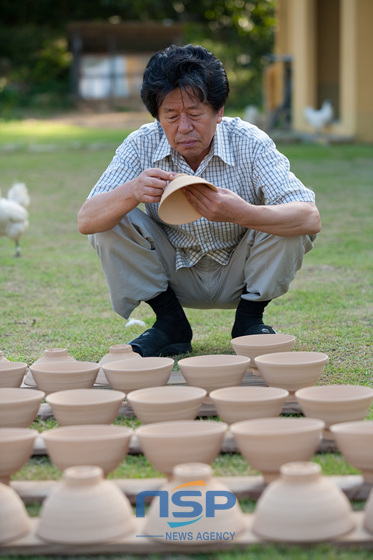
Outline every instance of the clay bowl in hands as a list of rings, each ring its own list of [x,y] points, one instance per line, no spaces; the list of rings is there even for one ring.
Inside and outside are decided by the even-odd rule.
[[[290,392],[289,400],[295,400],[295,391],[301,388],[315,385],[319,380],[328,361],[328,355],[318,352],[295,351],[289,352],[280,352],[258,356],[254,360],[261,376],[268,386],[278,387],[286,390]]]
[[[322,431],[325,425],[323,421],[317,419],[293,417],[294,418],[280,417],[276,418],[266,418],[254,419],[231,424],[230,429],[240,451],[251,467],[261,472],[265,482],[270,482],[279,476],[281,465],[288,462],[297,461],[309,461],[317,449],[321,440]]]
[[[102,469],[95,466],[77,466],[65,470],[63,479],[60,484],[55,487],[43,503],[37,528],[37,535],[43,540],[53,542],[79,545],[106,542],[118,539],[133,531],[135,527],[135,519],[128,499],[113,481],[104,480]]]
[[[22,362],[11,362],[5,359],[0,360],[0,387],[14,387],[12,388],[20,387],[27,369],[27,364]]]
[[[281,467],[281,475],[279,479],[269,484],[260,497],[254,513],[253,531],[262,537],[271,541],[309,543],[330,540],[343,535],[355,528],[356,523],[350,503],[348,499],[340,488],[326,477],[322,476],[320,466],[312,462],[290,462]]]
[[[116,469],[127,454],[130,442],[133,432],[132,428],[114,425],[92,425],[65,426],[51,429],[43,432],[42,437],[45,443],[51,461],[62,471],[72,466],[85,465],[91,465],[101,467],[105,475]]]
[[[259,373],[254,361],[257,356],[267,354],[287,351],[291,351],[294,345],[296,339],[295,336],[286,334],[257,334],[238,337],[231,340],[231,344],[237,355],[246,356],[250,358],[250,367],[254,374],[258,375]]]
[[[209,393],[215,389],[240,385],[247,371],[250,362],[249,358],[242,356],[226,354],[213,354],[211,355],[204,355],[185,358],[178,361],[179,368],[188,385],[204,388]]]
[[[162,195],[158,211],[161,219],[167,223],[177,225],[189,223],[199,219],[202,215],[191,205],[185,196],[182,189],[190,185],[199,185],[203,188],[208,188],[217,191],[215,186],[202,178],[185,174],[178,174],[173,180],[169,182]]]
[[[4,484],[0,483],[0,545],[23,537],[31,532],[31,522],[24,504],[19,496],[14,489]]]
[[[344,422],[363,421],[369,413],[369,408],[373,401],[373,389],[363,386],[344,384],[346,385],[329,385],[303,388],[296,392],[296,398],[302,409],[305,416],[322,419],[325,423],[324,437],[327,439],[333,439],[333,434],[328,428],[333,424]]]
[[[141,359],[133,358],[106,363],[101,366],[109,383],[112,388],[123,392],[127,394],[132,391],[149,387],[153,387],[166,385],[169,379],[174,363],[173,359],[166,357],[144,357]]]
[[[191,462],[199,462],[211,464],[220,452],[226,431],[228,427],[225,423],[207,420],[189,420],[184,421],[177,421],[153,423],[136,428],[135,433],[143,453],[155,469],[170,476],[175,466],[182,463]]]
[[[354,467],[361,471],[364,481],[369,484],[373,484],[373,421],[365,420],[367,421],[344,422],[330,426],[330,431],[334,437],[338,448],[349,463]]]
[[[127,396],[127,401],[131,406],[137,418],[144,424],[159,422],[178,420],[194,420],[198,414],[204,398],[207,394],[205,390],[199,387],[177,386],[165,386],[163,387],[152,387],[131,392]]]
[[[230,424],[245,420],[264,417],[275,417],[280,415],[285,401],[289,395],[288,391],[279,388],[271,387],[240,386],[238,387],[228,387],[215,390],[210,393],[210,397],[220,418],[228,424]]]
[[[38,413],[40,405],[45,395],[44,392],[35,389],[19,388],[21,387],[13,388],[8,387],[6,388],[0,388],[0,427],[11,427],[28,428],[35,419]]]
[[[9,484],[11,475],[15,473],[27,462],[31,455],[33,450],[35,440],[38,435],[38,431],[28,428],[0,428],[0,482],[7,484]]]
[[[61,426],[88,424],[112,424],[118,415],[125,396],[124,392],[106,389],[73,389],[71,390],[61,391],[51,394],[46,397],[46,401],[51,407],[55,418]]]
[[[36,383],[38,388],[48,394],[59,391],[71,389],[92,388],[94,384],[99,368],[99,364],[92,362],[71,360],[73,361],[49,362],[45,362],[30,366],[30,370]]]

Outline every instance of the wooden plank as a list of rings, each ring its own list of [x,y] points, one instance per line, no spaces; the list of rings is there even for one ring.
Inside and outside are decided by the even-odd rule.
[[[240,499],[247,498],[254,500],[258,499],[266,486],[263,480],[262,476],[223,476],[217,478],[231,491]],[[20,496],[25,503],[42,502],[50,493],[58,482],[50,480],[42,481],[19,481],[15,480],[11,482],[11,486]],[[328,476],[329,479],[341,489],[350,500],[366,500],[373,486],[364,482],[361,475],[345,475],[343,476]],[[140,479],[111,479],[126,495],[131,503],[135,503],[136,497],[139,492],[146,490],[152,491],[157,490],[165,483],[166,478],[152,478]]]
[[[249,550],[252,545],[260,545],[277,544],[272,540],[263,540],[254,533],[252,529],[255,514],[245,514],[245,528],[243,532],[235,537],[234,542],[210,541],[206,543],[199,544],[187,542],[183,543],[176,541],[163,542],[153,538],[144,537],[144,526],[146,519],[136,519],[136,526],[134,531],[128,536],[106,543],[80,545],[68,544],[53,544],[44,542],[36,536],[38,518],[32,518],[32,530],[30,534],[20,539],[0,546],[0,554],[39,555],[78,556],[94,554],[130,554],[195,553],[237,549],[244,550]],[[363,527],[363,512],[354,512],[356,523],[356,528],[346,535],[330,541],[336,548],[358,547],[362,549],[373,549],[373,534],[367,532]],[[285,541],[280,544],[290,544]]]

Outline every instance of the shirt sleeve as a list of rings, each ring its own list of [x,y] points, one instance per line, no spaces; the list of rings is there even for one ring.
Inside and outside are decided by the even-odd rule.
[[[117,149],[115,155],[107,168],[89,194],[88,199],[100,193],[109,191],[123,183],[131,180],[138,176],[142,170],[140,163],[140,159],[138,156],[138,149],[134,134],[130,134]]]
[[[256,191],[259,197],[264,200],[266,204],[275,205],[295,201],[315,202],[315,195],[313,191],[305,186],[294,174],[290,169],[290,164],[286,156],[280,153],[271,139],[267,137],[266,141],[263,141],[257,151],[253,166],[253,179]]]

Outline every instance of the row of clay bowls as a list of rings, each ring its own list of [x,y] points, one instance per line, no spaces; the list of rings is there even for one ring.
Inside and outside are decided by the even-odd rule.
[[[46,396],[46,401],[50,405],[54,416],[61,426],[84,424],[112,424],[120,413],[120,409],[125,399],[138,419],[145,424],[155,422],[177,420],[191,420],[197,417],[207,393],[205,389],[192,386],[168,386],[150,387],[133,391],[127,395],[121,391],[100,388],[90,389],[73,389],[52,393]],[[329,429],[331,425],[343,422],[357,422],[366,418],[373,399],[373,392],[371,388],[355,385],[327,385],[304,388],[296,391],[296,397],[305,416],[325,421],[324,439],[333,439],[335,434]],[[210,398],[220,419],[228,424],[251,419],[265,417],[274,417],[280,415],[289,393],[283,389],[272,387],[248,386],[224,387],[211,392]],[[0,388],[0,427],[29,427],[36,417],[45,393],[35,388]]]
[[[216,540],[231,544],[248,529],[246,519],[234,494],[213,476],[210,465],[198,463],[188,463],[175,466],[171,479],[162,486],[145,514],[145,503],[139,502],[135,517],[127,498],[113,481],[104,480],[101,468],[93,466],[71,467],[65,471],[63,481],[58,483],[43,503],[35,532],[38,539],[47,543],[76,544],[90,544],[110,542],[127,537],[147,537],[158,542],[168,540],[167,536],[179,530],[187,532],[188,537],[182,542],[181,546],[196,544],[201,534],[214,534]],[[257,503],[253,516],[252,532],[259,538],[276,542],[303,543],[315,543],[342,537],[357,528],[357,520],[352,511],[349,501],[340,489],[321,474],[318,464],[307,462],[284,463],[279,478],[267,486]],[[23,503],[12,488],[0,484],[0,545],[26,537],[31,533],[31,523]],[[185,488],[193,493],[193,504],[203,513],[192,524],[189,510],[184,516],[178,511],[179,517],[172,517],[173,511],[160,516],[160,500],[172,496],[176,489]],[[373,534],[373,491],[366,502],[361,529]],[[221,498],[212,514],[207,515],[207,493]],[[142,526],[137,522],[143,517]]]
[[[324,426],[323,420],[294,417],[278,417],[248,420],[228,425],[220,421],[206,420],[193,420],[152,423],[132,429],[124,426],[97,424],[59,427],[46,430],[39,436],[44,443],[51,461],[62,471],[71,466],[91,464],[101,467],[106,475],[116,469],[127,455],[131,441],[137,441],[142,452],[155,469],[169,476],[174,466],[181,462],[203,462],[211,465],[221,451],[224,439],[229,435],[233,437],[238,449],[251,467],[261,473],[266,484],[278,476],[281,465],[287,462],[310,460],[319,446]],[[373,483],[373,421],[336,424],[330,428],[335,432],[338,447],[351,465],[360,470],[366,483]],[[26,428],[0,428],[0,480],[9,484],[10,477],[26,463],[32,454],[38,431]]]

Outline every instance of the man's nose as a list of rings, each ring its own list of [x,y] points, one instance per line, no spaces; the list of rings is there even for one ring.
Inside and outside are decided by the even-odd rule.
[[[190,131],[191,129],[192,131],[193,126],[192,122],[188,115],[181,114],[178,127],[180,132],[185,133]]]

